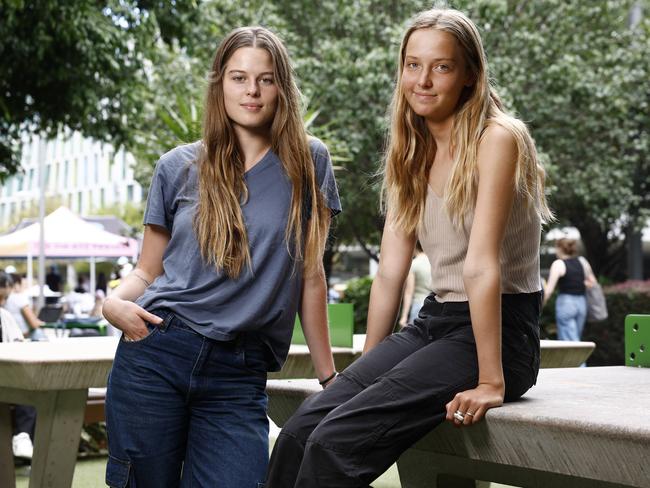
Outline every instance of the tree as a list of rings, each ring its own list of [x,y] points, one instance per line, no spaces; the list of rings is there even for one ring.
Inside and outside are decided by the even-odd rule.
[[[633,30],[628,27],[627,19],[633,2],[624,0],[593,2],[543,0],[534,2],[513,1],[465,2],[461,5],[480,26],[496,82],[501,86],[508,106],[528,122],[539,149],[547,159],[552,190],[550,200],[560,222],[571,224],[580,230],[589,260],[597,271],[612,278],[621,279],[625,276],[623,231],[628,227],[636,229],[649,216],[650,196],[647,187],[650,175],[650,121],[647,116],[650,98],[647,82],[650,72],[650,58],[646,55],[650,44],[650,24],[647,18]]]
[[[625,250],[620,236],[625,228],[638,228],[650,210],[650,193],[647,188],[650,172],[648,120],[650,59],[647,55],[650,36],[648,15],[632,30],[626,21],[633,0],[611,0],[607,2],[495,0],[460,0],[452,3],[474,19],[483,37],[494,79],[507,107],[528,122],[543,160],[547,162],[551,203],[561,223],[574,225],[581,230],[589,259],[598,271],[618,279]],[[152,115],[142,127],[143,133],[164,129],[164,118],[156,114],[163,106],[182,113],[180,105],[170,106],[170,101],[182,95],[199,107],[212,54],[222,36],[235,26],[263,23],[284,38],[293,59],[303,92],[319,114],[311,128],[317,136],[325,132],[336,153],[343,156],[337,175],[344,207],[336,232],[340,242],[358,242],[372,255],[371,245],[377,245],[384,221],[378,211],[378,170],[382,157],[386,125],[385,114],[393,88],[399,41],[406,19],[424,7],[419,1],[391,2],[376,0],[309,2],[290,2],[286,0],[237,2],[217,1],[199,5],[199,22],[192,25],[183,50],[173,45],[158,52],[149,80],[153,88],[147,92],[147,112]],[[143,162],[150,167],[155,159]]]
[[[183,40],[184,25],[195,21],[195,2],[121,0],[60,2],[53,0],[0,0],[0,163],[0,180],[19,170],[19,146],[22,135],[38,132],[52,137],[64,127],[83,132],[87,136],[109,141],[118,146],[131,140],[130,123],[139,116],[142,108],[141,93],[146,87],[144,64],[149,52],[155,48],[159,38],[170,42],[174,39]]]

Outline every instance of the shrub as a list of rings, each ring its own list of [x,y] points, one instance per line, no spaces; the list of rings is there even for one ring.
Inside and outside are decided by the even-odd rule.
[[[367,319],[370,291],[373,279],[369,276],[349,280],[344,295],[341,302],[354,304],[354,334],[364,334],[366,331],[366,321]]]

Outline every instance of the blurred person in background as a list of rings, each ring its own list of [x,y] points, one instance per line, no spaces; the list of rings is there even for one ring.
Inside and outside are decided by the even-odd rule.
[[[27,280],[23,275],[13,274],[11,277],[13,284],[12,290],[6,302],[5,308],[9,311],[20,328],[25,338],[29,338],[35,341],[46,340],[46,336],[41,328],[45,323],[39,319],[32,307],[32,301],[27,291]]]
[[[34,431],[36,419],[36,411],[34,407],[23,405],[14,405],[12,409],[12,428],[13,432],[12,443],[12,449],[14,457],[25,459],[31,459],[33,454],[33,445]],[[13,288],[13,279],[5,272],[0,270],[0,341],[4,343],[13,342],[20,342],[24,341],[24,336],[22,331],[14,319],[13,315],[4,308]]]
[[[586,289],[591,287],[597,282],[589,262],[583,257],[578,255],[577,240],[568,238],[557,239],[555,247],[557,259],[551,265],[548,280],[544,289],[544,304],[548,302],[557,285],[558,293],[555,303],[555,308],[557,331],[557,339],[565,341],[580,341],[582,336],[587,315]]]
[[[53,292],[58,292],[62,291],[61,288],[62,278],[58,271],[56,266],[50,266],[49,272],[46,276],[46,283]]]
[[[417,241],[415,255],[411,263],[410,269],[405,284],[402,305],[401,314],[399,322],[400,327],[404,327],[415,319],[423,305],[426,298],[431,292],[430,286],[431,280],[431,269],[429,260],[423,250],[419,241]]]

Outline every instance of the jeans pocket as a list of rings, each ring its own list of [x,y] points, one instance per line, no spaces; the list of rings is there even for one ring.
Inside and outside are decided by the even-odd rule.
[[[148,334],[144,338],[137,340],[127,340],[123,333],[120,339],[120,342],[126,345],[134,345],[141,344],[150,340],[159,330],[159,326],[153,325],[146,322],[146,326],[148,330]]]
[[[106,471],[105,483],[111,488],[126,488],[128,484],[131,470],[131,462],[121,460],[109,455]]]

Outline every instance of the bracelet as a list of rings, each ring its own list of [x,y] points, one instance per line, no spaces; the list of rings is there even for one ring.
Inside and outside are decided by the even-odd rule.
[[[149,282],[144,278],[137,273],[136,274],[135,270],[130,274],[132,274],[141,280],[141,281],[145,283],[148,288],[151,284],[150,282]]]
[[[319,385],[323,386],[333,379],[338,375],[338,372],[335,370],[331,375],[321,381],[319,381]]]

